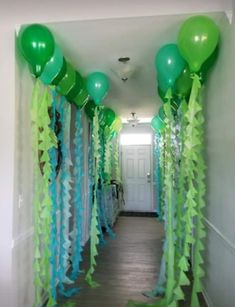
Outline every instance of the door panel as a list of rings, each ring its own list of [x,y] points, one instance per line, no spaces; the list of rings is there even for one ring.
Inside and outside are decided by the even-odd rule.
[[[127,211],[136,211],[149,212],[153,211],[152,194],[152,183],[147,176],[150,172],[151,160],[151,145],[126,145],[122,147],[122,173],[124,188],[125,205],[124,210]]]

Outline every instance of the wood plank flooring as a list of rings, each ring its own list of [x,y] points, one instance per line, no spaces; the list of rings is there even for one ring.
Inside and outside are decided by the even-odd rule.
[[[157,222],[156,218],[144,217],[119,217],[114,229],[117,235],[115,239],[106,238],[107,244],[104,246],[99,246],[99,254],[97,258],[97,267],[94,276],[95,281],[99,283],[100,287],[92,289],[84,282],[85,273],[81,275],[78,281],[78,285],[82,286],[82,291],[71,300],[61,299],[58,306],[66,306],[68,302],[77,307],[124,307],[129,299],[142,302],[149,302],[154,301],[141,294],[144,291],[152,290],[154,288],[159,272],[161,256],[162,256],[162,241],[164,234],[162,223]],[[81,268],[87,271],[89,264],[89,246],[84,251],[84,262]],[[186,303],[182,305],[187,307]],[[206,306],[204,303],[200,306]]]

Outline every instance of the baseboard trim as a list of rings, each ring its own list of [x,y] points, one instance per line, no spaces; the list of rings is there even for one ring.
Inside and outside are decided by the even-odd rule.
[[[230,251],[235,257],[235,246],[227,237],[223,235],[221,231],[207,219],[205,217],[204,219],[206,224],[208,228],[209,228],[214,231],[217,236]]]
[[[121,216],[134,217],[158,217],[158,214],[155,212],[146,212],[130,211],[121,211],[119,215]]]

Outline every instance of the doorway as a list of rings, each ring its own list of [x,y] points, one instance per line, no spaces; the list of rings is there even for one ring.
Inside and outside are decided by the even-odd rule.
[[[143,134],[137,133],[133,134],[122,134],[120,139],[121,147],[121,154],[122,176],[125,199],[124,211],[133,212],[154,212],[153,197],[153,192],[152,167],[152,135],[145,133]]]

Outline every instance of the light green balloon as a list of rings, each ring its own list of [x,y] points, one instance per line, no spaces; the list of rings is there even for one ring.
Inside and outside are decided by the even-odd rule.
[[[218,43],[219,39],[219,30],[217,26],[214,21],[210,18],[206,16],[193,16],[185,21],[181,28],[179,32],[178,39],[178,44],[179,50],[182,55],[189,65],[191,72],[199,72],[203,63],[205,62],[214,51]]]

